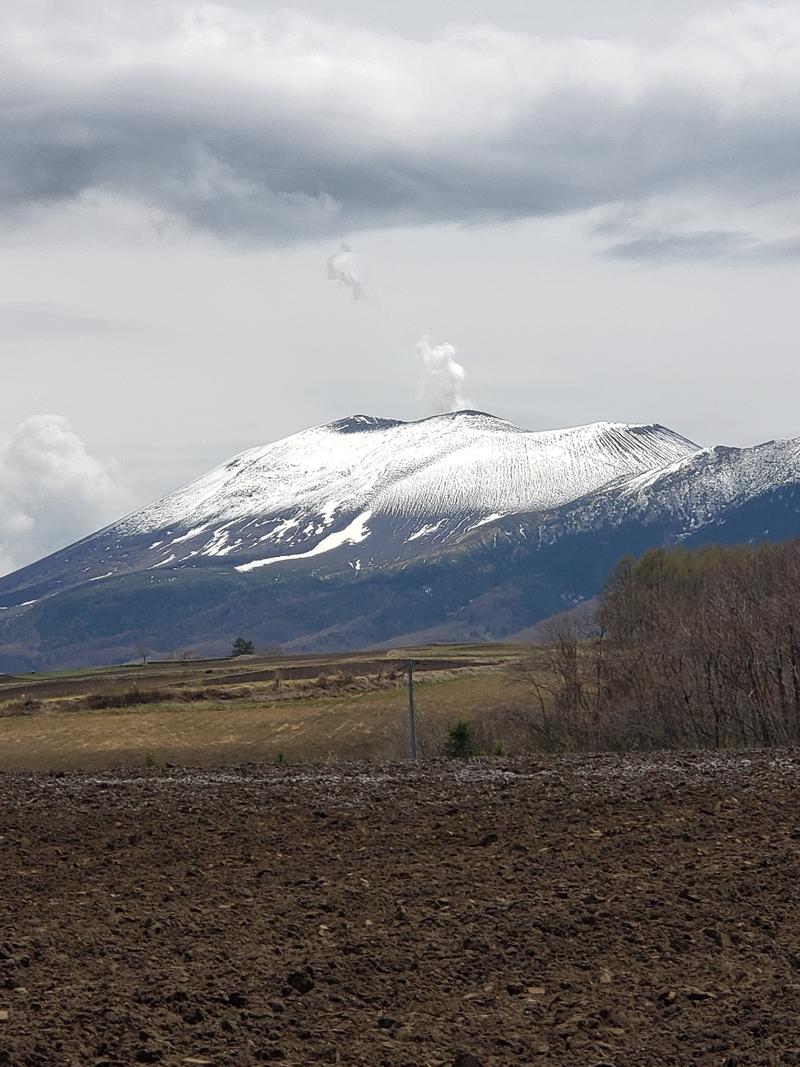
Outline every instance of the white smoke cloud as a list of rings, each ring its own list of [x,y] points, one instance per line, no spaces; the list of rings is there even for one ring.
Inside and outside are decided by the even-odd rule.
[[[106,524],[127,508],[129,502],[126,493],[109,467],[89,454],[84,443],[65,418],[55,415],[39,415],[24,420],[9,441],[0,447],[0,574],[8,573],[60,548]]]
[[[456,359],[456,347],[448,342],[432,346],[429,335],[423,335],[416,345],[416,351],[422,362],[423,372],[421,384],[421,391],[432,415],[447,411],[457,411],[470,405],[463,392],[463,385],[466,373],[464,368]]]
[[[358,254],[346,243],[342,242],[339,251],[328,257],[327,264],[327,274],[329,279],[340,282],[343,286],[351,289],[354,301],[366,297],[364,281],[364,270],[362,262]]]

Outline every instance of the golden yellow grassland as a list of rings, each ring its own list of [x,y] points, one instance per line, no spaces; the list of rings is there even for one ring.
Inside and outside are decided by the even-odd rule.
[[[516,697],[508,666],[527,650],[508,646],[439,647],[338,657],[257,658],[197,663],[171,663],[0,679],[0,770],[97,770],[113,767],[162,766],[166,764],[227,765],[273,760],[388,759],[404,756],[408,751],[407,696],[402,664],[407,655],[414,658],[420,753],[430,755],[439,750],[449,724],[462,717],[481,723],[487,744],[508,739],[492,736],[492,715]]]

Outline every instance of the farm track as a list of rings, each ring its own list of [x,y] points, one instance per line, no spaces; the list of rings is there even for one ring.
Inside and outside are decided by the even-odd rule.
[[[348,764],[162,772],[0,776],[0,1063],[20,1067],[113,1067],[137,1063],[243,1065],[265,1063],[449,1067],[463,1051],[487,1067],[514,1064],[635,1067],[800,1064],[800,917],[794,896],[800,873],[800,755],[758,754],[571,757],[410,765]]]

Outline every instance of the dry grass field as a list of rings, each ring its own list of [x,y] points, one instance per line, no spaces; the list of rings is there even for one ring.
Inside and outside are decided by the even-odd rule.
[[[245,657],[237,660],[158,664],[20,677],[0,676],[0,770],[95,770],[111,767],[238,765],[246,762],[398,758],[408,751],[406,676],[403,671],[406,654],[413,656],[421,754],[434,755],[441,747],[448,725],[462,716],[484,724],[487,744],[508,743],[507,737],[492,737],[492,715],[510,700],[513,688],[507,666],[525,652],[521,647],[437,647],[384,654],[331,657]]]

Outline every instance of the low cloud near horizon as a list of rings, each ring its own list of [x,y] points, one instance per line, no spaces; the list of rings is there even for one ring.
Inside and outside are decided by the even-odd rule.
[[[271,12],[240,2],[201,5],[42,0],[8,11],[0,49],[0,77],[5,103],[1,117],[0,214],[11,223],[68,203],[108,198],[144,206],[158,226],[176,221],[238,243],[271,244],[345,236],[360,229],[426,223],[473,223],[626,207],[631,234],[612,245],[615,255],[631,258],[732,255],[739,245],[751,254],[787,256],[797,245],[765,231],[728,234],[715,223],[714,212],[778,204],[784,223],[798,224],[795,196],[800,159],[800,11],[796,5],[743,4],[716,9],[686,20],[660,43],[620,38],[551,37],[484,24],[445,27],[423,40],[285,9]],[[675,219],[639,234],[635,217],[638,208],[671,196],[697,198],[695,217]]]
[[[0,575],[16,570],[92,532],[120,515],[128,505],[128,495],[109,466],[89,454],[84,443],[64,418],[57,415],[39,415],[24,420],[8,442],[0,446]]]

